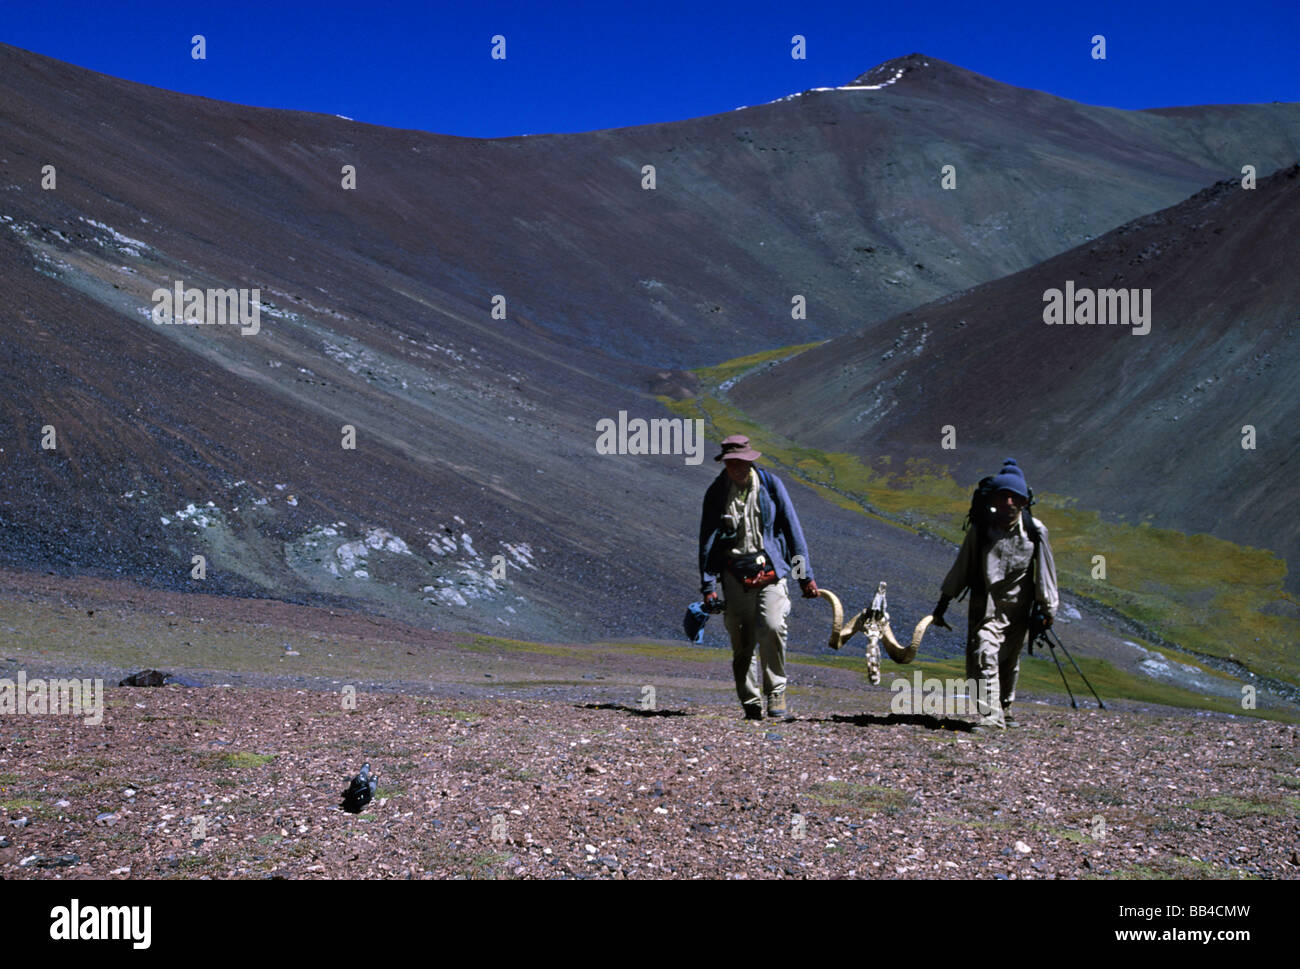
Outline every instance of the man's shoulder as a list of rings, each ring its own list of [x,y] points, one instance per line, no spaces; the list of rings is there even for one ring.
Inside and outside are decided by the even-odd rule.
[[[1034,526],[1041,540],[1042,539],[1047,539],[1048,535],[1048,528],[1042,520],[1035,516],[1031,516]]]

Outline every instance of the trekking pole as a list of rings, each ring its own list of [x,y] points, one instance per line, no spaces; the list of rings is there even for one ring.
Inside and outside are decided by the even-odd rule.
[[[1052,638],[1056,640],[1055,645],[1059,646],[1095,697],[1099,705],[1099,709],[1106,709],[1103,702],[1083,672],[1064,645],[1050,630],[1044,630],[1042,635],[1048,642],[1050,647]]]
[[[1062,667],[1056,655],[1054,646],[1050,639],[1045,635],[1045,629],[1038,636],[1042,643],[1047,645],[1060,674],[1064,685],[1070,698],[1072,707],[1078,709],[1077,703],[1070,688]],[[1030,652],[1032,656],[1032,648]]]

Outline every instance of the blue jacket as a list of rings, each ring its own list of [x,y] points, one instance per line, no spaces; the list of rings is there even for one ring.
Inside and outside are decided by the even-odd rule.
[[[778,578],[786,578],[791,572],[790,559],[794,556],[802,556],[804,577],[812,580],[813,574],[808,549],[798,518],[785,486],[778,476],[755,467],[761,485],[758,499],[762,531],[762,546],[775,568]],[[711,484],[704,497],[700,530],[699,565],[701,576],[701,592],[706,595],[714,591],[719,577],[726,564],[725,553],[721,547],[715,547],[717,535],[725,508],[730,480],[725,470]]]

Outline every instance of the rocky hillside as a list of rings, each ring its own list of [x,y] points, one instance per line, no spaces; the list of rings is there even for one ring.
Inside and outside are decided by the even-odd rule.
[[[920,55],[886,63],[855,83],[711,117],[634,129],[481,141],[362,125],[338,118],[231,105],[126,83],[10,47],[0,47],[0,455],[0,563],[19,568],[129,577],[152,585],[353,605],[443,628],[525,630],[528,636],[594,638],[619,629],[670,637],[695,583],[693,545],[700,498],[715,469],[675,456],[597,454],[597,421],[668,416],[650,392],[689,392],[682,369],[780,345],[839,334],[1037,262],[1239,169],[1244,157],[1265,169],[1294,160],[1300,123],[1297,105],[1242,106],[1201,112],[1114,112],[1014,88]],[[857,594],[912,574],[926,599],[945,554],[801,492],[801,514],[833,587]],[[184,288],[258,291],[259,329],[155,324],[155,292]],[[863,575],[853,565],[862,546],[880,549],[891,573]],[[792,293],[807,297],[807,320],[791,320]],[[955,166],[957,190],[938,188],[942,165]],[[643,165],[655,166],[655,189],[643,189]]]
[[[1014,453],[1041,490],[1067,495],[1086,508],[1179,531],[1200,532],[1275,552],[1289,564],[1287,583],[1295,591],[1300,531],[1292,511],[1299,499],[1300,400],[1292,389],[1300,379],[1300,257],[1289,242],[1300,230],[1300,167],[1292,165],[1243,190],[1240,180],[1220,182],[1177,205],[1140,219],[1022,272],[933,303],[797,356],[731,387],[730,395],[754,417],[809,445],[850,453],[921,459],[950,469],[960,481],[974,481]],[[1071,284],[1077,291],[1123,290],[1149,298],[1149,332],[1138,336],[1138,325],[1045,325],[1045,294]],[[943,427],[955,428],[956,449],[943,448]]]

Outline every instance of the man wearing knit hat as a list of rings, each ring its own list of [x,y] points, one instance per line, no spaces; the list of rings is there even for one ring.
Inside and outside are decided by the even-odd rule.
[[[955,562],[942,584],[941,596],[934,610],[934,623],[949,628],[942,618],[949,602],[971,589],[966,656],[967,678],[976,681],[980,718],[975,730],[1000,729],[1017,724],[1011,712],[1019,670],[1019,656],[1029,630],[1031,612],[1037,603],[1044,625],[1051,626],[1058,607],[1057,579],[1046,526],[1027,511],[1032,494],[1016,461],[1007,458],[1000,473],[980,489],[977,495],[991,495],[991,502],[973,502],[971,522]]]
[[[782,481],[770,472],[752,467],[761,454],[752,448],[745,435],[733,435],[722,441],[722,452],[714,460],[725,462],[725,468],[711,484],[704,498],[700,531],[699,560],[702,592],[707,603],[715,602],[720,577],[725,601],[725,622],[733,647],[733,671],[737,692],[747,718],[762,720],[764,696],[769,717],[787,716],[785,664],[787,617],[791,605],[786,580],[792,572],[799,581],[805,598],[818,596],[805,539],[791,500]],[[756,647],[762,671],[761,684],[753,662]]]

